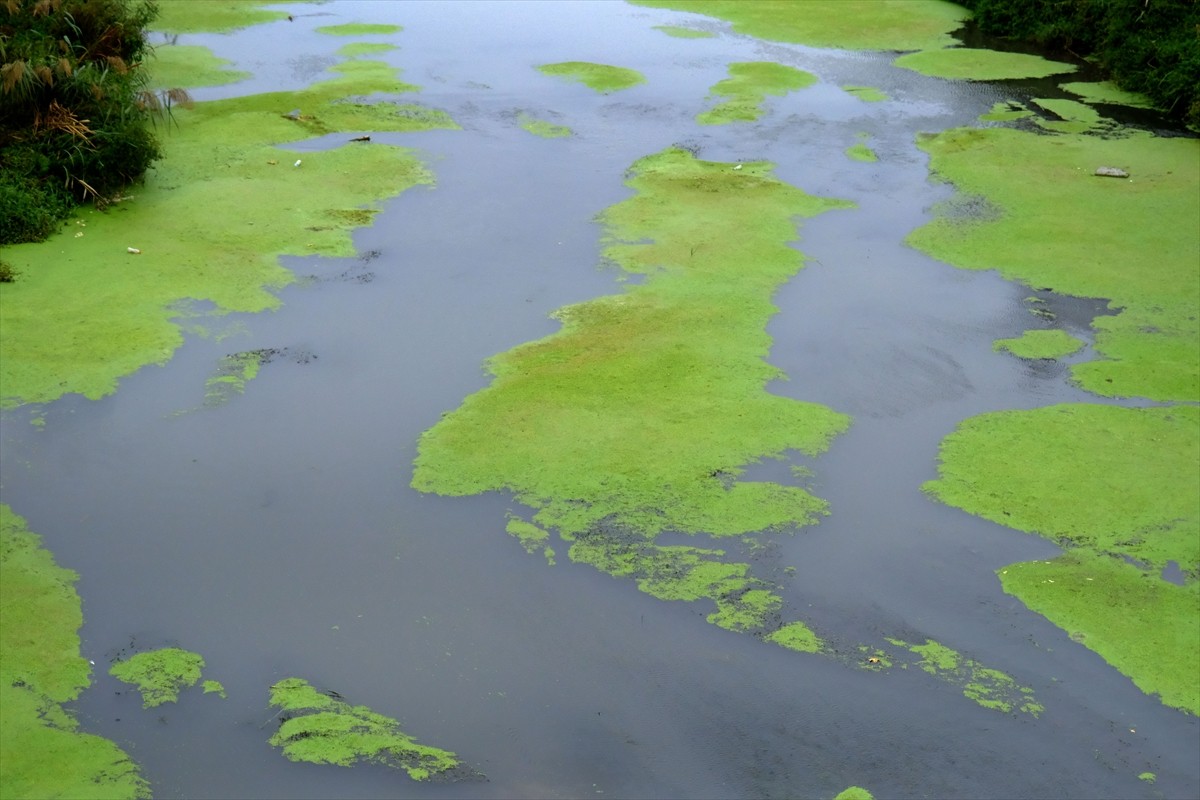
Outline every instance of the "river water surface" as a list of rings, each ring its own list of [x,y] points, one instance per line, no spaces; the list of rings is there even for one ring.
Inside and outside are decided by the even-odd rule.
[[[297,18],[224,36],[189,36],[256,78],[194,93],[200,100],[309,84],[347,40],[313,32],[318,25],[378,21],[405,26],[401,34],[360,38],[400,45],[384,56],[422,89],[419,102],[448,111],[463,130],[372,136],[416,148],[438,182],[386,201],[373,226],[355,234],[358,259],[285,258],[303,280],[281,291],[280,311],[204,321],[226,338],[193,336],[166,366],[142,369],[100,402],[69,397],[47,406],[42,429],[9,412],[2,447],[4,497],[65,565],[80,572],[83,650],[99,674],[75,706],[85,729],[115,739],[142,767],[157,797],[829,797],[855,783],[882,797],[1184,797],[1200,787],[1198,720],[1148,697],[1093,653],[1001,591],[995,569],[1059,552],[1052,544],[934,503],[918,487],[935,476],[937,445],[961,420],[987,411],[1098,399],[1068,385],[1064,365],[1038,367],[992,350],[991,341],[1034,327],[1025,287],[936,262],[902,243],[953,190],[931,181],[916,135],[973,123],[998,100],[1026,99],[1028,88],[931,79],[889,65],[894,56],[765,43],[701,17],[611,3],[338,3],[288,7]],[[1040,717],[985,709],[917,669],[861,671],[835,659],[794,653],[705,623],[708,606],[661,602],[587,566],[528,555],[503,529],[511,497],[426,497],[409,488],[418,436],[487,381],[485,358],[555,331],[554,308],[621,290],[616,270],[603,266],[597,213],[630,195],[622,176],[634,161],[679,142],[716,161],[772,160],[782,181],[858,205],[803,222],[796,245],[811,260],[777,295],[769,360],[790,376],[769,390],[830,406],[855,420],[825,455],[804,461],[832,515],[748,554],[758,571],[789,572],[784,597],[821,631],[839,632],[846,642],[934,639],[1033,688],[1045,710]],[[269,685],[295,675],[397,719],[421,742],[452,750],[489,780],[465,784],[420,784],[380,766],[346,768],[290,763],[270,746]],[[228,700],[186,691],[178,703],[149,711],[104,669],[128,647],[176,645],[202,653]],[[756,124],[701,127],[694,119],[731,61],[774,60],[816,73],[819,84],[770,101]],[[205,383],[224,354],[261,348],[289,348],[225,405],[204,408]],[[538,74],[534,65],[574,59],[642,70],[647,83],[609,96]],[[1067,330],[1090,341],[1095,302],[1056,299]],[[518,127],[519,112],[570,126],[574,137],[541,140]],[[683,23],[718,34],[713,39],[671,39],[652,26]],[[863,133],[880,161],[857,163],[843,154]],[[838,87],[877,86],[890,100],[866,104]],[[747,474],[788,482],[787,463],[768,462]],[[342,135],[296,145],[303,152],[342,144]]]

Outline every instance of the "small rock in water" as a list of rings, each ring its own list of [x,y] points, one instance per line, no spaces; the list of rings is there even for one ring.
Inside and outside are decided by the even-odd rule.
[[[1113,177],[1120,178],[1129,178],[1129,173],[1119,168],[1103,166],[1098,168],[1097,168],[1094,174],[1097,176]]]

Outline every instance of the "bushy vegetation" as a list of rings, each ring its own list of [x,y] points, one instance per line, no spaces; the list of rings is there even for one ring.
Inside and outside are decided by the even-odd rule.
[[[1172,115],[1193,127],[1200,127],[1200,4],[1195,0],[956,0],[974,12],[981,32],[991,35],[1028,40],[1094,59],[1122,88],[1144,94]]]
[[[141,63],[149,51],[144,29],[158,12],[153,0],[0,0],[0,244],[39,240],[48,236],[76,205],[88,201],[107,202],[125,186],[141,177],[160,151],[148,119],[175,100],[187,99],[176,92],[160,96],[148,91]]]

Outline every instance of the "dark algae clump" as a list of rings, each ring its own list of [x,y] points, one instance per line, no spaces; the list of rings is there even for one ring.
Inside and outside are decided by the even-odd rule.
[[[284,755],[294,761],[350,766],[359,762],[372,762],[403,770],[414,780],[451,780],[478,779],[482,777],[462,764],[453,752],[420,744],[401,730],[396,720],[375,712],[365,706],[352,706],[334,692],[321,692],[302,679],[289,678],[272,685],[270,693],[270,704],[279,709],[280,729],[268,740],[272,745],[281,748]]]

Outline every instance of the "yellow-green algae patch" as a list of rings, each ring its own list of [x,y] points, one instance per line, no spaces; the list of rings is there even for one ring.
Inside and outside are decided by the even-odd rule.
[[[402,26],[391,24],[365,23],[348,23],[344,24],[318,27],[315,31],[331,35],[346,36],[373,35],[398,33],[403,30]]]
[[[917,666],[929,674],[961,687],[964,695],[983,707],[1005,712],[1017,711],[1038,717],[1045,708],[1034,698],[1032,689],[1020,686],[1007,674],[985,666],[940,643],[928,639],[922,644],[913,644],[897,639],[887,638],[888,642],[897,647],[907,649],[921,658]]]
[[[194,0],[155,0],[159,12],[151,24],[153,30],[167,33],[226,32],[245,27],[286,18],[287,12],[262,8],[269,5],[279,5],[275,0],[205,0],[201,2]]]
[[[848,157],[854,160],[866,163],[878,162],[878,158],[874,151],[866,144],[867,134],[863,133],[858,134],[859,141],[847,148],[846,153]]]
[[[229,60],[216,57],[208,47],[185,45],[160,45],[153,50],[154,55],[150,70],[152,78],[150,88],[187,88],[223,85],[236,82],[249,77],[250,73],[228,69]]]
[[[1084,346],[1084,342],[1059,329],[1049,330],[1027,330],[1020,337],[998,339],[993,342],[993,351],[1006,351],[1022,359],[1056,359],[1073,354]]]
[[[1040,117],[1034,118],[1038,125],[1047,130],[1065,133],[1104,133],[1115,136],[1119,130],[1115,122],[1106,120],[1091,106],[1073,100],[1058,98],[1039,98],[1031,101],[1061,119],[1056,120],[1046,119]]]
[[[366,55],[374,55],[399,49],[394,45],[389,43],[377,42],[354,42],[345,45],[338,49],[337,54],[345,57],[354,58]]]
[[[919,146],[930,154],[933,173],[954,184],[962,196],[983,198],[996,213],[974,217],[950,213],[950,206],[935,210],[935,219],[908,236],[908,244],[956,266],[971,269],[997,269],[1006,278],[1076,296],[1106,298],[1120,314],[1095,318],[1095,349],[1104,359],[1073,365],[1072,376],[1085,389],[1105,396],[1140,396],[1156,400],[1200,400],[1200,323],[1195,310],[1200,303],[1197,254],[1200,238],[1200,140],[1133,135],[1117,139],[1071,134],[1043,135],[998,127],[985,129],[956,129],[920,139]],[[1131,179],[1100,178],[1093,173],[1100,166],[1118,167],[1130,173]]]
[[[997,572],[1005,590],[1070,634],[1071,638],[1095,652],[1147,694],[1158,694],[1163,703],[1200,716],[1200,625],[1196,624],[1200,603],[1200,581],[1193,579],[1181,586],[1162,579],[1158,570],[1145,570],[1114,557],[1071,551],[1055,560],[1013,564]]]
[[[1035,55],[971,48],[953,48],[949,49],[930,50],[904,55],[893,61],[895,65],[933,77],[979,81],[1000,80],[1024,78],[1037,78],[1074,71],[1076,67],[1072,64],[1052,61]]]
[[[227,693],[222,683],[215,680],[208,679],[203,681],[202,685],[203,693],[208,694],[213,693],[224,699],[227,698]]]
[[[247,382],[255,378],[264,362],[260,351],[247,351],[227,355],[221,359],[216,374],[205,382],[205,405],[209,407],[223,405],[235,396],[243,393]]]
[[[1072,82],[1060,84],[1060,88],[1078,96],[1087,102],[1117,104],[1142,108],[1152,108],[1153,104],[1146,96],[1121,89],[1116,84],[1109,81],[1101,82]]]
[[[1027,411],[996,412],[967,420],[941,444],[939,479],[925,484],[925,490],[946,503],[1007,526],[1045,536],[1068,548],[1068,555],[1053,561],[1009,566],[999,574],[1006,590],[1068,631],[1147,691],[1158,692],[1166,703],[1197,712],[1194,677],[1200,664],[1196,635],[1197,590],[1200,585],[1200,427],[1200,408],[1190,405],[1155,408],[1129,408],[1084,404],[1068,404]],[[1161,571],[1173,563],[1182,571],[1186,584],[1181,588],[1161,578]],[[1149,656],[1158,648],[1174,658],[1168,666]],[[1140,610],[1122,615],[1110,610],[1140,604]]]
[[[850,94],[865,102],[880,102],[888,100],[889,96],[881,90],[874,87],[850,85],[840,87],[845,91]]]
[[[762,104],[768,95],[780,96],[817,83],[817,77],[802,70],[771,62],[743,62],[730,64],[728,68],[730,76],[711,87],[710,95],[727,99],[715,107],[698,115],[696,120],[702,124],[713,125],[755,121],[763,113]]]
[[[801,652],[818,653],[824,649],[825,643],[804,623],[800,621],[794,621],[786,624],[764,637],[768,641],[790,650]]]
[[[985,121],[1013,121],[1033,116],[1033,111],[1022,104],[1010,101],[995,103],[990,111],[980,116],[979,119]]]
[[[840,792],[832,800],[874,800],[874,796],[867,790],[861,787],[855,786],[851,786]]]
[[[543,138],[560,138],[572,136],[571,128],[565,126],[538,119],[523,113],[518,115],[518,123],[526,131]]]
[[[144,708],[150,708],[169,702],[176,702],[180,691],[199,683],[205,662],[199,654],[177,648],[163,648],[155,650],[138,653],[125,660],[113,664],[109,671],[112,676],[137,688],[142,694]]]
[[[639,72],[631,69],[597,63],[572,61],[541,65],[536,68],[544,74],[579,82],[598,92],[605,94],[626,89],[645,82],[644,76]]]
[[[768,394],[764,384],[781,373],[764,361],[771,341],[763,329],[774,312],[771,293],[802,266],[802,256],[786,243],[795,237],[795,219],[849,204],[810,196],[774,178],[767,162],[732,164],[698,160],[683,149],[670,148],[634,163],[627,183],[637,194],[601,214],[612,239],[604,254],[628,272],[647,276],[624,292],[560,309],[561,331],[494,357],[488,365],[495,379],[422,435],[412,483],[417,490],[455,496],[507,490],[536,511],[532,523],[572,541],[569,556],[612,575],[635,579],[642,590],[660,599],[712,600],[718,608],[711,621],[736,629],[768,633],[775,627],[773,601],[753,591],[773,591],[773,587],[748,576],[748,564],[727,561],[724,550],[658,545],[654,538],[665,530],[728,536],[813,523],[826,512],[826,503],[797,486],[737,480],[745,463],[795,450],[816,455],[849,424],[848,418],[823,406]]]
[[[350,766],[358,762],[376,763],[403,770],[414,780],[455,778],[454,772],[461,769],[461,762],[453,752],[421,744],[400,729],[398,721],[373,711],[365,706],[352,706],[334,693],[321,693],[302,678],[287,678],[273,685],[270,691],[270,705],[278,709],[283,720],[277,732],[270,738],[269,743],[280,748],[286,757],[293,761]]]
[[[697,13],[729,21],[736,32],[763,39],[822,47],[869,50],[914,50],[948,46],[956,43],[949,33],[960,27],[970,13],[956,4],[939,0],[759,0],[633,0],[634,4]]]
[[[695,29],[669,25],[660,25],[653,28],[675,38],[714,38],[715,34],[709,31],[699,30]]]
[[[351,230],[362,221],[337,214],[391,196],[415,185],[432,183],[432,177],[409,149],[372,143],[358,143],[298,156],[276,146],[332,131],[409,131],[456,127],[443,112],[408,104],[344,102],[346,95],[411,91],[385,63],[357,61],[340,66],[341,76],[297,92],[282,92],[203,103],[174,112],[177,123],[163,139],[164,157],[131,198],[104,211],[86,210],[82,238],[65,231],[42,243],[6,247],[5,258],[23,271],[20,282],[0,284],[0,311],[6,328],[0,342],[0,403],[7,407],[26,402],[47,402],[72,391],[94,399],[114,391],[118,379],[145,365],[165,362],[183,341],[171,309],[183,298],[212,301],[220,311],[258,311],[278,306],[275,290],[294,279],[277,261],[278,254],[352,255]]]
[[[1138,775],[1138,779],[1146,782],[1152,784],[1156,782],[1156,774],[1152,772],[1143,772]]]
[[[60,705],[76,698],[89,683],[90,667],[80,653],[78,629],[82,623],[81,602],[74,588],[76,573],[58,566],[35,534],[27,530],[25,521],[6,504],[0,504],[0,710],[0,797],[149,798],[149,787],[130,758],[112,741],[79,731],[76,719]]]

